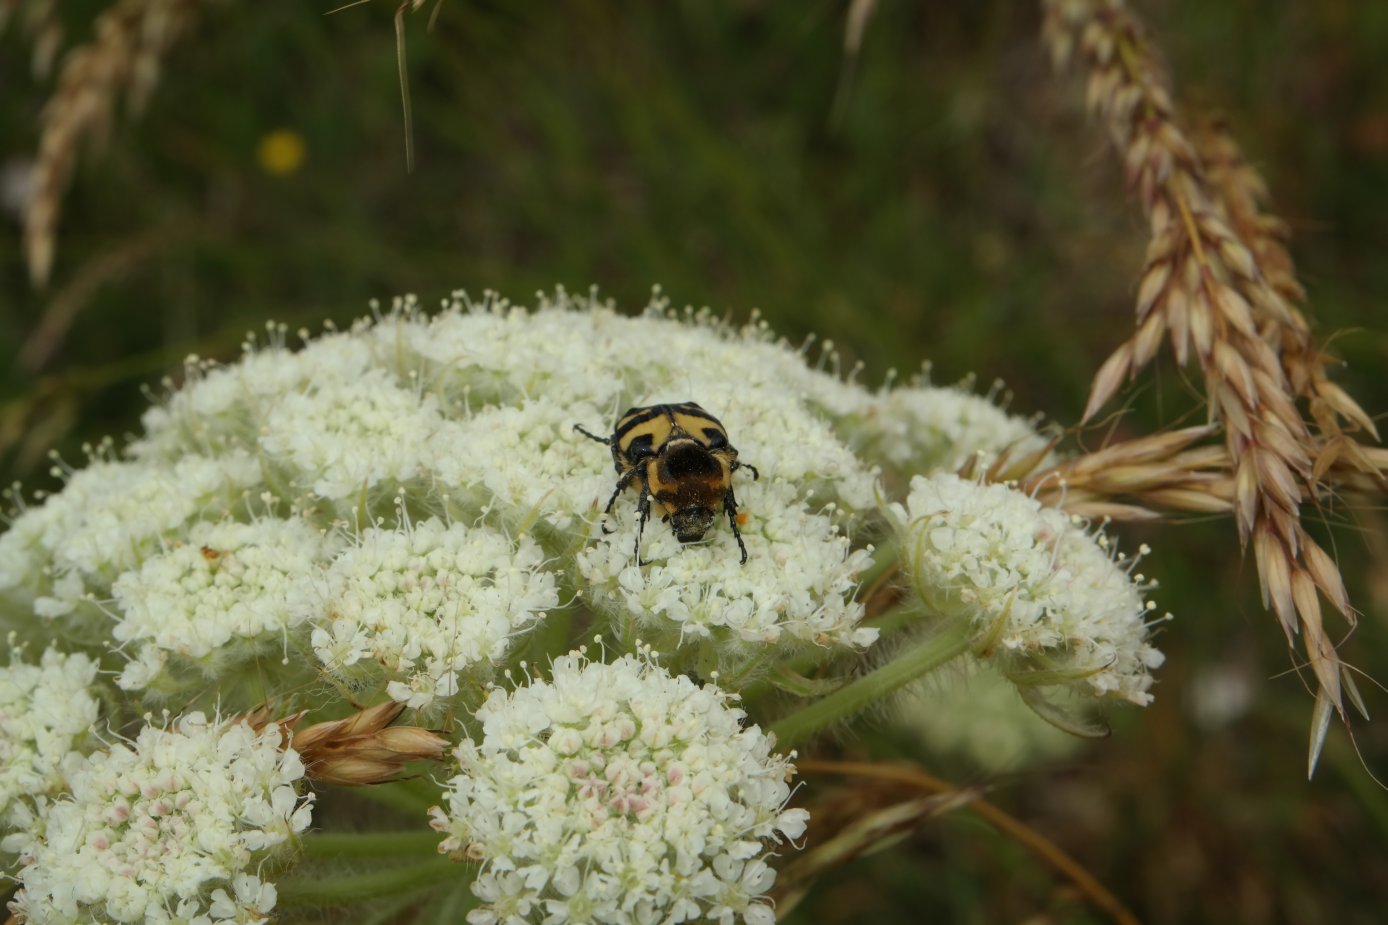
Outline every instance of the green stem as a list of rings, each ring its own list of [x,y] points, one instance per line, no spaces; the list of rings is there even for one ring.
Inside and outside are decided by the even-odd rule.
[[[331,858],[422,855],[431,856],[437,853],[437,847],[443,836],[439,833],[430,830],[416,831],[343,833],[320,833],[310,834],[301,841],[305,858]]]
[[[877,628],[879,632],[879,638],[886,638],[908,626],[921,625],[933,616],[916,595],[912,595],[895,608],[885,612],[866,625]]]
[[[781,749],[792,747],[820,730],[877,702],[904,685],[925,675],[967,651],[974,635],[972,627],[966,620],[953,620],[946,623],[915,646],[885,665],[773,724],[771,728]]]
[[[919,626],[934,617],[917,599],[911,598],[865,625],[878,628],[881,640],[910,626]],[[784,664],[787,669],[796,674],[809,676],[822,666],[843,654],[843,650],[826,647],[816,647],[803,650],[789,657]],[[752,703],[769,693],[778,686],[764,674],[755,680],[747,681],[736,679],[730,684],[731,688],[740,692],[744,703]]]
[[[901,556],[900,543],[894,530],[882,537],[882,541],[875,546],[872,555],[872,562],[858,577],[858,585],[860,592],[870,588],[884,575],[899,565]]]
[[[284,878],[277,885],[280,903],[287,906],[340,906],[437,887],[455,878],[468,876],[468,868],[443,857],[434,857],[429,860],[367,873],[355,872],[349,875],[310,879],[295,877]]]
[[[407,787],[406,782],[398,780],[377,785],[352,788],[354,796],[375,802],[408,816],[417,819],[426,813],[429,807],[441,801],[438,795],[427,795],[414,788]]]

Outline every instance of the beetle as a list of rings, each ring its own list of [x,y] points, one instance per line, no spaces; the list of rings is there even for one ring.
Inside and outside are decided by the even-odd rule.
[[[738,526],[738,511],[732,481],[733,472],[746,468],[756,480],[760,474],[754,466],[741,462],[721,422],[697,403],[690,401],[633,407],[618,418],[610,437],[602,437],[575,423],[575,431],[609,446],[618,476],[616,486],[603,514],[608,516],[621,493],[631,487],[639,487],[638,509],[640,517],[634,552],[639,566],[641,536],[654,506],[682,544],[701,541],[719,511],[725,512],[741,553],[741,565],[749,556]]]

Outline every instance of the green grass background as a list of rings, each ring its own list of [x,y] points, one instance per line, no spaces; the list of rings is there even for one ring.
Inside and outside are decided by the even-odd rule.
[[[931,361],[935,382],[1005,379],[1014,410],[1074,423],[1096,366],[1127,334],[1146,230],[1098,129],[1084,118],[1080,82],[1053,74],[1038,39],[1039,8],[1000,0],[947,4],[882,0],[853,68],[842,55],[845,2],[510,3],[446,0],[430,33],[425,12],[406,19],[418,169],[406,174],[390,1],[323,15],[331,3],[207,3],[195,32],[174,51],[147,113],[120,121],[103,152],[84,157],[64,205],[53,283],[41,292],[28,286],[12,214],[0,232],[0,475],[44,488],[49,447],[80,460],[82,443],[133,430],[145,401],[141,388],[177,371],[185,353],[234,358],[243,334],[271,318],[312,328],[362,315],[369,299],[413,291],[429,306],[454,288],[494,289],[523,303],[557,283],[582,292],[593,286],[636,311],[659,283],[677,304],[709,305],[738,319],[758,307],[787,338],[830,337],[871,383]],[[1388,800],[1337,729],[1315,782],[1303,779],[1310,704],[1226,521],[1128,533],[1156,547],[1144,568],[1163,583],[1156,599],[1179,616],[1160,639],[1168,656],[1153,708],[1119,715],[1114,736],[1041,773],[989,779],[940,759],[931,769],[974,784],[1069,850],[1147,922],[1376,923],[1388,907]],[[1348,363],[1340,379],[1373,415],[1388,407],[1382,301],[1388,289],[1388,4],[1143,0],[1134,4],[1167,55],[1179,98],[1198,112],[1222,111],[1295,232],[1293,248],[1319,330]],[[1023,849],[962,812],[823,881],[794,922],[1086,922],[1104,919]],[[1388,679],[1382,530],[1376,502],[1322,536],[1334,544],[1364,617],[1345,653],[1375,678]],[[21,163],[35,149],[37,116],[52,82],[32,80],[28,46],[13,25],[0,39],[0,159]],[[1187,376],[1164,357],[1146,376],[1126,428],[1149,429],[1184,422],[1195,404]],[[1196,720],[1195,692],[1212,678],[1235,679],[1253,692],[1248,710],[1220,724]],[[281,127],[304,136],[308,160],[290,177],[267,175],[254,156],[262,137]],[[38,366],[30,343],[43,318],[72,310],[74,322]],[[1388,737],[1373,723],[1356,730],[1371,770],[1388,771]],[[62,3],[72,38],[84,38],[99,2]],[[882,755],[900,744],[872,729],[847,750]],[[1386,699],[1365,682],[1371,709]]]

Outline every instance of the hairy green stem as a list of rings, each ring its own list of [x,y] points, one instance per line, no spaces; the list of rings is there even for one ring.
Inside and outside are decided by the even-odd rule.
[[[430,806],[441,801],[437,793],[429,794],[403,780],[396,780],[377,785],[353,788],[353,795],[382,805],[415,819],[422,818]]]
[[[443,857],[434,857],[425,861],[368,872],[355,872],[347,875],[316,878],[301,876],[286,877],[277,883],[280,904],[288,906],[340,906],[428,889],[471,874],[467,867]]]
[[[426,829],[410,831],[343,833],[317,833],[308,835],[301,841],[305,858],[334,858],[387,856],[396,857],[415,855],[431,857],[437,853],[437,847],[443,837],[440,833]]]
[[[770,727],[781,749],[792,747],[825,727],[855,714],[870,705],[881,700],[902,686],[925,675],[967,651],[974,636],[973,628],[965,620],[952,620],[887,664],[776,722]]]

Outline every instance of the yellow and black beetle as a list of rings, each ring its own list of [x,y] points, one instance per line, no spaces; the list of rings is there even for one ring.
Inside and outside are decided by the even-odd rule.
[[[726,513],[744,564],[749,556],[738,527],[738,514],[731,473],[747,468],[755,480],[760,475],[755,467],[739,462],[737,450],[730,444],[724,425],[695,402],[632,407],[617,420],[611,437],[601,437],[576,424],[575,429],[589,438],[609,445],[618,477],[616,487],[603,513],[608,515],[622,491],[639,484],[638,510],[640,517],[634,555],[640,565],[640,539],[654,504],[682,544],[702,540],[719,509]]]

